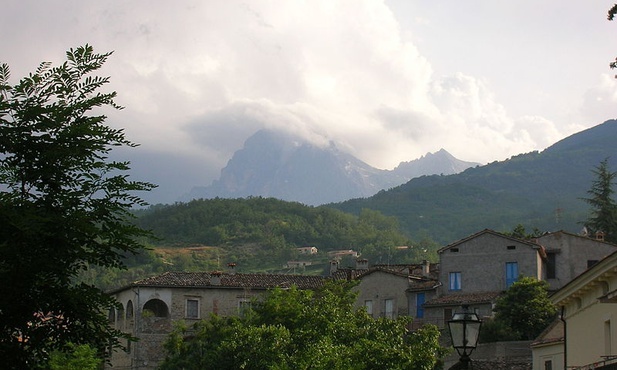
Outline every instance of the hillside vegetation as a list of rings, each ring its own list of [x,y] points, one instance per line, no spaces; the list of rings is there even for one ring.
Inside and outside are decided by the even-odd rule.
[[[436,261],[438,245],[426,237],[409,238],[401,232],[397,219],[369,209],[361,210],[357,216],[326,207],[315,207],[269,198],[253,197],[240,199],[219,199],[198,200],[170,205],[157,205],[137,212],[137,224],[144,229],[151,230],[156,238],[144,242],[149,245],[149,250],[137,256],[127,256],[128,270],[89,270],[82,278],[105,288],[113,288],[147,276],[167,271],[205,271],[226,269],[228,263],[235,263],[237,272],[292,272],[310,274],[326,274],[332,256],[327,253],[337,250],[354,250],[372,263],[406,263],[419,262],[425,259]],[[303,246],[314,246],[318,248],[317,255],[301,255],[296,248]],[[302,268],[286,267],[289,261],[309,262]],[[342,267],[354,265],[355,259],[349,256],[341,259]]]
[[[518,155],[506,160],[468,169],[460,174],[445,176],[426,176],[414,179],[403,185],[377,194],[373,197],[346,201],[331,206],[346,212],[357,214],[364,208],[376,210],[398,219],[402,230],[409,235],[424,233],[440,243],[447,244],[486,228],[497,230],[508,230],[519,223],[529,229],[538,228],[543,231],[566,230],[577,233],[582,227],[580,222],[586,219],[589,207],[581,198],[585,197],[593,179],[592,170],[608,157],[612,172],[617,165],[617,121],[612,120],[569,137],[543,151]]]

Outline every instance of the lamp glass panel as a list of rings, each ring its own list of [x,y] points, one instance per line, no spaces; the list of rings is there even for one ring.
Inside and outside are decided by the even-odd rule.
[[[453,347],[463,347],[464,345],[464,322],[460,321],[450,321],[449,325]]]
[[[466,325],[466,336],[467,342],[465,346],[468,348],[475,348],[477,345],[478,338],[481,324],[481,322],[467,322]]]

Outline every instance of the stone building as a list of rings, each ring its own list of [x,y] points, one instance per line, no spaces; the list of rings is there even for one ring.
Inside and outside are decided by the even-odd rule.
[[[129,285],[110,292],[120,304],[120,310],[110,312],[110,324],[116,328],[137,337],[139,341],[128,344],[127,351],[114,352],[111,359],[112,369],[155,369],[164,358],[164,353],[162,345],[171,331],[175,322],[182,320],[189,324],[208,317],[212,314],[217,314],[222,316],[241,315],[243,310],[250,305],[251,300],[269,289],[295,286],[301,289],[315,289],[323,285],[325,278],[318,276],[310,276],[275,274],[238,274],[231,272],[168,272],[163,274],[137,281]]]
[[[468,304],[481,316],[492,317],[492,309],[496,299],[522,275],[547,281],[552,291],[562,287],[599,260],[617,250],[617,246],[597,239],[561,231],[544,234],[537,238],[526,240],[517,239],[491,230],[486,229],[442,248],[438,252],[440,259],[439,280],[441,284],[436,293],[435,298],[428,300],[425,304],[425,320],[442,327],[456,309],[463,303]]]

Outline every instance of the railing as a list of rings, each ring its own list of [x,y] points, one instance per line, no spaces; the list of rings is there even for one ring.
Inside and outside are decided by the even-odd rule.
[[[570,369],[575,370],[617,370],[617,355],[607,355],[601,356],[603,360],[589,364],[581,366],[569,366]]]

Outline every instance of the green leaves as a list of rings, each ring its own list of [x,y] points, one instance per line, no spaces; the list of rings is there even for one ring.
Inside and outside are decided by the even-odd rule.
[[[124,135],[123,131],[105,125],[105,115],[88,115],[94,109],[121,109],[114,101],[116,92],[100,92],[110,78],[91,75],[103,65],[111,53],[96,54],[90,45],[67,51],[67,61],[57,66],[43,61],[35,71],[12,86],[8,83],[10,72],[6,63],[0,66],[0,222],[3,226],[0,230],[0,279],[16,283],[0,285],[0,352],[8,356],[4,365],[8,368],[30,368],[45,361],[50,352],[68,342],[79,344],[88,343],[101,350],[117,345],[122,334],[110,329],[101,309],[115,305],[113,301],[99,290],[87,285],[74,283],[78,274],[89,266],[122,267],[122,255],[138,252],[142,248],[136,239],[148,234],[130,223],[132,206],[145,204],[134,192],[150,190],[154,185],[145,182],[131,181],[124,172],[129,170],[128,162],[113,162],[106,159],[114,146],[135,146]],[[38,321],[46,325],[32,325]]]
[[[593,171],[595,177],[591,187],[588,191],[589,198],[583,198],[584,201],[589,204],[591,208],[589,218],[583,223],[590,233],[603,232],[607,241],[612,242],[617,242],[617,205],[613,199],[614,190],[613,187],[617,172],[610,172],[608,164],[608,159],[604,159]]]
[[[496,316],[494,320],[494,327],[489,329],[496,334],[500,333],[509,335],[513,333],[518,333],[518,337],[514,338],[510,337],[504,339],[517,340],[531,340],[536,338],[552,321],[555,317],[557,310],[548,297],[548,283],[536,279],[531,277],[521,277],[518,281],[513,284],[498,300],[495,308]],[[497,340],[505,340],[501,338],[493,338]]]
[[[384,318],[375,320],[362,309],[354,309],[355,296],[347,282],[333,282],[316,292],[294,288],[271,290],[263,300],[253,302],[254,311],[243,319],[213,317],[197,324],[192,328],[178,328],[170,337],[166,345],[168,356],[161,369],[202,369],[206,368],[229,369],[332,369],[336,370],[361,369],[433,369],[437,361],[444,353],[438,342],[439,333],[436,327],[429,326],[412,333],[408,332],[409,317],[392,320]]]

